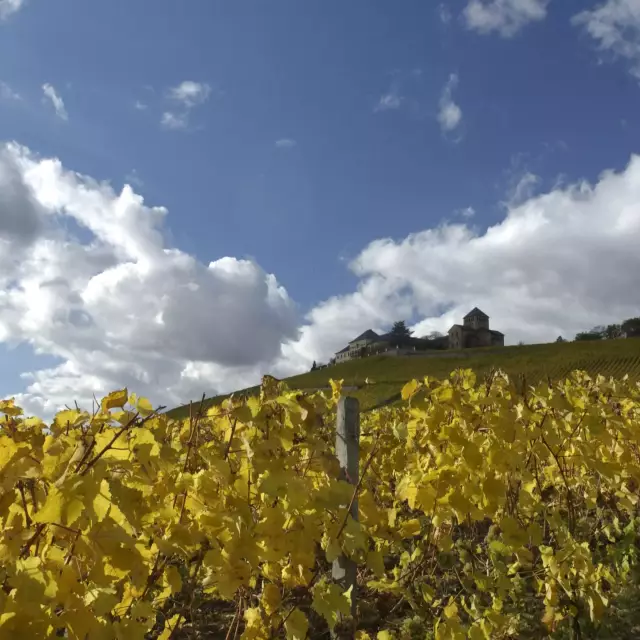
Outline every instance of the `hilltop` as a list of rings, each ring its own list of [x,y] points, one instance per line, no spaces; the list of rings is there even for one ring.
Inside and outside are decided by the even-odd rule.
[[[409,380],[428,376],[443,379],[457,368],[472,368],[478,376],[484,376],[493,369],[501,369],[511,376],[523,376],[529,385],[544,379],[559,379],[578,369],[587,371],[591,375],[600,374],[619,378],[627,374],[634,379],[640,380],[640,338],[634,338],[594,341],[585,341],[489,348],[481,348],[442,352],[436,355],[395,357],[375,356],[353,360],[284,379],[291,388],[305,390],[315,390],[328,387],[330,379],[343,380],[344,386],[357,387],[348,394],[359,398],[363,411],[394,402],[398,397],[402,386]],[[174,418],[189,416],[189,404],[168,412]],[[230,394],[206,399],[207,406],[221,402]],[[246,394],[256,393],[259,387],[251,387],[235,392]]]

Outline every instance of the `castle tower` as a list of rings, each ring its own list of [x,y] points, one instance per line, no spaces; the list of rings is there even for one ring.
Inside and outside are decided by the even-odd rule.
[[[489,329],[489,318],[486,314],[476,307],[463,318],[464,326],[477,330],[478,329]]]

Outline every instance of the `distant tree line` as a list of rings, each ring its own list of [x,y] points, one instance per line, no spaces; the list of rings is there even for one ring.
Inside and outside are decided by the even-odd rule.
[[[427,336],[419,338],[412,335],[412,331],[410,331],[406,325],[405,321],[396,321],[390,332],[384,337],[384,342],[380,344],[380,349],[383,350],[389,346],[392,348],[413,348],[420,350],[445,349],[448,343],[448,338],[439,332],[432,332]],[[371,346],[375,349],[375,344]]]
[[[640,337],[640,317],[628,319],[619,324],[610,324],[606,326],[601,325],[593,327],[591,330],[577,333],[575,337],[575,341],[606,340],[621,338],[625,337],[627,338]]]

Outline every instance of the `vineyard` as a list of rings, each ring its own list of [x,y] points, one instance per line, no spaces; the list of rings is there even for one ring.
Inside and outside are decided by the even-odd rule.
[[[359,388],[349,393],[359,399],[364,411],[389,404],[397,403],[400,399],[400,391],[406,382],[426,376],[445,379],[457,368],[471,368],[479,378],[487,377],[493,369],[500,369],[513,378],[523,378],[526,384],[533,384],[542,381],[563,379],[575,370],[583,370],[594,376],[599,374],[619,378],[628,374],[632,380],[640,380],[640,339],[626,339],[503,347],[498,350],[468,349],[457,353],[464,358],[394,357],[375,356],[348,362],[285,379],[290,387],[304,390],[328,387],[330,379],[341,379],[345,386]],[[183,418],[189,415],[189,405],[173,409],[169,412],[172,417]],[[207,407],[220,403],[229,396],[220,396],[206,400]],[[254,387],[240,391],[244,394],[258,394],[259,388]]]
[[[442,639],[635,637],[639,631],[632,617],[638,582],[638,492],[640,485],[640,385],[628,378],[617,380],[576,372],[561,380],[522,387],[499,371],[481,380],[469,369],[439,381],[426,377],[403,385],[400,405],[361,413],[358,434],[359,466],[349,472],[336,459],[336,413],[345,409],[341,383],[331,382],[331,393],[302,394],[267,376],[258,394],[243,400],[235,398],[210,407],[193,406],[189,418],[177,421],[124,389],[106,396],[98,411],[64,410],[48,425],[23,415],[10,399],[0,403],[3,416],[0,440],[0,581],[0,638],[147,639],[230,638],[313,638]],[[354,568],[345,575],[332,573],[332,565]]]

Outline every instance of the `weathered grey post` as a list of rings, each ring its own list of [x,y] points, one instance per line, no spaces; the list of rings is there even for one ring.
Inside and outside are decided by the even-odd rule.
[[[351,397],[341,397],[338,404],[337,412],[336,453],[340,466],[340,474],[339,479],[347,481],[355,487],[358,483],[359,475],[359,447],[360,427],[359,404],[358,399]],[[345,591],[352,586],[352,614],[355,614],[357,568],[355,562],[341,556],[333,561],[332,574],[333,578],[340,583]],[[358,520],[358,502],[357,497],[353,503],[350,513],[353,519]]]

